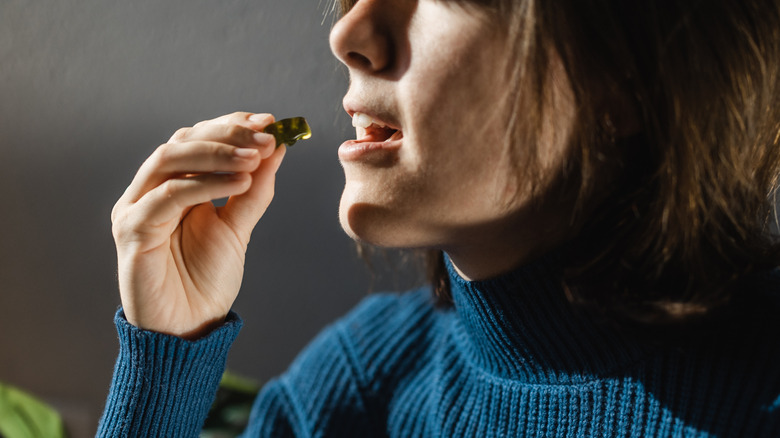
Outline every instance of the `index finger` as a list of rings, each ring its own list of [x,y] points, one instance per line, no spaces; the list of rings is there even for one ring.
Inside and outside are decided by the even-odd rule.
[[[265,113],[236,112],[224,115],[211,119],[201,121],[193,125],[192,128],[198,128],[211,125],[240,125],[256,131],[261,131],[275,120],[273,115]],[[183,128],[176,131],[170,138],[168,142],[176,142],[182,140],[186,133],[190,128]]]
[[[236,112],[224,115],[211,119],[202,121],[195,124],[194,127],[196,127],[211,124],[240,124],[248,127],[255,126],[257,127],[252,129],[262,129],[269,124],[274,122],[274,116],[267,113]]]

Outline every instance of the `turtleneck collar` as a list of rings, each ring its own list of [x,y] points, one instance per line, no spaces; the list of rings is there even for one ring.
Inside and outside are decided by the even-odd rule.
[[[466,281],[458,274],[449,260],[445,256],[456,314],[456,337],[464,352],[475,365],[494,375],[532,384],[571,384],[582,383],[619,371],[637,360],[641,353],[639,346],[624,339],[613,327],[599,324],[571,305],[567,299],[563,285],[563,271],[556,254],[532,262],[502,276],[482,281]]]

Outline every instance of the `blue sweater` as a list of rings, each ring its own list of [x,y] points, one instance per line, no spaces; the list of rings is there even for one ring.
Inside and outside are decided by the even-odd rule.
[[[285,374],[267,384],[256,399],[246,436],[251,437],[645,437],[780,437],[780,326],[777,320],[777,301],[767,301],[772,308],[747,322],[723,324],[716,341],[674,347],[640,341],[610,325],[598,324],[569,305],[560,284],[560,270],[553,264],[538,261],[494,280],[465,282],[449,266],[454,307],[437,308],[426,288],[402,294],[374,294],[346,316],[325,329],[298,357]],[[193,342],[140,330],[128,324],[119,311],[116,319],[121,347],[105,411],[99,427],[98,436],[125,436],[196,437],[213,399],[230,346],[242,323],[233,313],[225,324],[207,337]],[[767,297],[776,298],[780,280],[766,281]]]

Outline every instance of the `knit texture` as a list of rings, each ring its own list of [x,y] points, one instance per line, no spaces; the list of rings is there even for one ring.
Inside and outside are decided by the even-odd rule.
[[[141,330],[128,323],[120,309],[115,317],[120,343],[119,355],[115,368],[108,400],[96,436],[127,437],[197,437],[214,397],[225,366],[227,354],[242,324],[241,320],[233,313],[229,314],[224,325],[211,333],[209,337],[195,341],[189,341],[177,337]]]
[[[642,341],[608,324],[601,324],[569,305],[561,285],[561,270],[550,259],[533,263],[504,276],[486,281],[466,282],[449,266],[454,307],[437,309],[427,288],[401,294],[373,294],[346,316],[325,329],[297,358],[285,374],[267,384],[255,402],[246,437],[681,437],[780,437],[780,326],[776,318],[780,280],[771,278],[764,282],[762,312],[747,320],[729,320],[710,339],[672,346]],[[240,324],[233,320],[195,345],[132,328],[119,317],[120,355],[99,436],[197,436],[224,365],[224,357]]]

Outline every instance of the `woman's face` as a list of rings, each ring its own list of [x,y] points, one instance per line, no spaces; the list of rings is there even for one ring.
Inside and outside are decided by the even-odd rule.
[[[457,254],[496,253],[516,250],[522,227],[530,225],[528,209],[530,198],[516,177],[517,163],[511,163],[506,153],[510,58],[505,30],[486,8],[461,1],[433,0],[359,0],[333,28],[330,38],[332,51],[350,70],[350,87],[344,99],[344,108],[353,118],[360,126],[372,123],[367,129],[356,127],[356,139],[345,142],[338,151],[345,174],[346,182],[340,205],[340,219],[343,227],[353,237],[380,246],[414,248],[438,248],[448,252],[457,266]],[[542,145],[543,162],[556,163],[563,153],[563,143]]]

